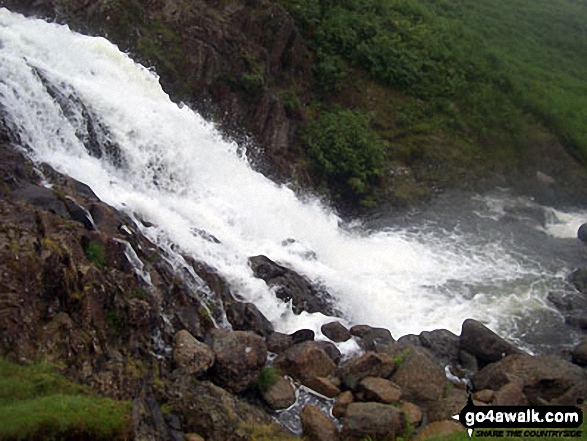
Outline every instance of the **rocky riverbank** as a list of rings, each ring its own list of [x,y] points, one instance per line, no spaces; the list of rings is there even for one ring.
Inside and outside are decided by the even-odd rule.
[[[291,335],[279,334],[253,304],[240,302],[223,279],[204,263],[186,257],[179,264],[139,232],[140,219],[132,219],[100,201],[88,187],[44,165],[36,166],[27,159],[4,130],[0,144],[2,191],[0,198],[0,268],[2,276],[0,288],[0,357],[24,364],[40,359],[57,364],[64,374],[108,397],[133,400],[133,431],[135,439],[196,439],[217,440],[286,439],[290,436],[272,417],[296,401],[296,388],[303,387],[326,399],[324,407],[304,406],[298,416],[305,437],[319,440],[409,437],[420,439],[463,428],[449,418],[463,408],[467,399],[466,384],[470,382],[477,402],[497,404],[579,404],[587,397],[586,344],[580,344],[569,359],[527,355],[476,321],[465,320],[460,337],[443,329],[394,339],[388,330],[362,325],[347,329],[335,320],[321,329],[326,341],[315,341],[313,331],[301,330]],[[328,295],[298,274],[260,255],[249,259],[254,274],[276,289],[277,297],[292,302],[294,310],[338,314]],[[354,339],[362,350],[343,358],[336,344]]]

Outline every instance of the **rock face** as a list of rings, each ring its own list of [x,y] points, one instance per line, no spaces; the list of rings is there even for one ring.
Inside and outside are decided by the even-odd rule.
[[[212,371],[212,375],[215,382],[228,390],[236,393],[241,392],[255,385],[265,364],[267,356],[267,349],[264,340],[253,332],[238,331],[232,332],[216,329],[210,333],[211,346],[216,358]]]
[[[265,256],[260,255],[249,258],[249,263],[256,277],[263,279],[269,286],[276,287],[276,293],[277,297],[285,302],[291,301],[294,313],[299,314],[303,311],[312,313],[321,312],[327,315],[333,315],[333,310],[331,303],[331,297],[327,292],[318,290],[307,280],[292,270],[277,264]]]

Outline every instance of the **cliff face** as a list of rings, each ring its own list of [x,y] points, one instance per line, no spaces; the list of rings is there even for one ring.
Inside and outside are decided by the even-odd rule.
[[[188,1],[168,0],[144,1],[106,1],[90,2],[83,0],[14,1],[8,0],[0,3],[14,11],[49,18],[61,23],[67,23],[72,29],[93,35],[103,35],[129,52],[146,66],[154,66],[165,89],[174,100],[187,102],[205,117],[218,123],[223,131],[233,138],[246,142],[251,135],[254,141],[248,145],[252,160],[261,171],[283,181],[301,173],[296,172],[295,133],[299,121],[304,119],[303,103],[309,96],[308,86],[311,78],[311,56],[295,26],[291,17],[280,6],[268,1]]]

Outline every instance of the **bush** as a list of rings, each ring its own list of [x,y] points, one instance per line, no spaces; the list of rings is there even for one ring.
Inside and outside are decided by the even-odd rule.
[[[104,266],[106,262],[106,254],[103,246],[100,242],[92,241],[88,243],[85,249],[85,254],[88,260],[95,265],[100,268]]]
[[[364,204],[370,205],[376,198],[376,191],[385,166],[385,144],[370,127],[370,118],[365,114],[347,109],[338,108],[331,111],[323,112],[317,119],[306,124],[302,134],[302,138],[308,149],[308,153],[314,163],[318,173],[323,177],[329,186],[338,196],[351,197],[357,199]]]

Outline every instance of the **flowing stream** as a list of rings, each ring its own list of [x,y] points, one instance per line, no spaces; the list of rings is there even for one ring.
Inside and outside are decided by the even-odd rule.
[[[146,236],[170,252],[176,250],[208,263],[227,279],[235,293],[258,306],[280,331],[289,332],[306,327],[319,331],[320,325],[332,319],[319,314],[294,315],[261,280],[253,277],[246,258],[260,253],[295,270],[328,289],[344,316],[339,320],[348,325],[363,323],[390,328],[394,337],[443,327],[458,334],[464,318],[476,317],[504,336],[534,350],[573,344],[578,336],[546,301],[549,290],[566,289],[564,279],[573,268],[586,261],[582,245],[575,237],[577,227],[587,219],[587,211],[557,211],[514,196],[503,190],[485,196],[446,194],[427,210],[402,216],[385,209],[371,218],[345,224],[335,213],[313,198],[300,199],[286,186],[279,186],[253,170],[236,144],[224,140],[216,129],[186,106],[173,103],[159,85],[157,74],[139,65],[105,39],[76,34],[67,27],[28,18],[0,8],[0,112],[35,163],[45,162],[59,171],[89,185],[103,201],[148,223],[138,225]]]

